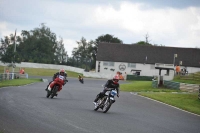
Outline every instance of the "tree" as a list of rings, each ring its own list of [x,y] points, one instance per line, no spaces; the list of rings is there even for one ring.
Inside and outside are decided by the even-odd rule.
[[[67,52],[65,50],[63,40],[60,36],[60,41],[57,42],[56,51],[56,53],[55,53],[57,57],[58,62],[62,64],[65,64],[67,60]]]
[[[55,33],[51,32],[50,28],[46,27],[43,23],[40,27],[30,31],[22,30],[21,35],[21,37],[17,37],[16,41],[17,47],[17,51],[16,53],[10,49],[14,48],[12,44],[12,41],[13,35],[9,36],[11,37],[5,37],[5,40],[1,39],[1,47],[2,49],[0,53],[1,59],[2,61],[7,62],[14,60],[13,58],[12,60],[13,55],[18,59],[17,61],[31,62],[40,63],[46,63],[50,64],[57,63],[64,63],[66,62],[67,52],[65,51],[64,44],[62,38],[58,41]]]
[[[140,41],[135,44],[133,45],[147,45],[152,46],[152,44],[148,43],[147,43],[144,41]]]
[[[161,44],[160,45],[156,44],[152,44],[150,43],[151,39],[149,42],[149,37],[148,32],[145,36],[145,41],[140,41],[136,43],[133,43],[133,45],[139,45],[152,46],[165,46]]]
[[[81,63],[82,67],[81,65],[80,67],[87,69],[90,67],[91,59],[92,61],[91,56],[91,51],[90,51],[92,47],[92,43],[91,42],[87,42],[87,41],[83,36],[80,41],[77,41],[78,45],[78,48],[76,49],[74,49],[74,53],[76,56],[75,58],[80,61],[78,62]]]
[[[113,43],[118,43],[123,44],[123,41],[117,37],[113,37],[115,36],[108,34],[103,35],[99,36],[96,40],[95,38],[95,41],[91,41],[92,45],[93,43],[94,45],[90,50],[92,54],[93,61],[92,64],[92,68],[95,68],[96,62],[96,57],[98,49],[98,45],[100,42]]]
[[[1,43],[0,50],[0,57],[2,62],[7,63],[15,62],[19,63],[21,62],[19,57],[21,56],[17,53],[14,53],[14,44],[16,43],[17,46],[21,41],[21,39],[18,35],[16,38],[17,38],[15,43],[15,35],[11,34],[9,35],[11,36],[5,36],[3,40],[1,37],[1,40],[0,45]]]

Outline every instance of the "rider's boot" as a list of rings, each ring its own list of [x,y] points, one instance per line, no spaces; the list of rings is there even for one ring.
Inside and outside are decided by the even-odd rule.
[[[93,103],[95,105],[95,109],[97,105],[97,101],[99,100],[99,94],[98,94],[95,99]]]
[[[51,90],[50,84],[47,89],[48,91],[52,91]]]
[[[45,90],[46,92],[48,90],[48,86],[49,86],[48,84]]]

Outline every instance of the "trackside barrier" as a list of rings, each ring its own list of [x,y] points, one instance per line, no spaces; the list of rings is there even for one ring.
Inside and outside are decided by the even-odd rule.
[[[111,74],[101,73],[91,72],[83,72],[83,76],[88,77],[99,78],[110,79],[115,75]]]
[[[153,80],[152,83],[152,87],[154,88],[158,88],[158,81],[157,80]]]
[[[92,72],[85,72],[84,69],[80,68],[73,67],[64,65],[47,64],[36,63],[22,62],[19,64],[16,63],[16,66],[19,67],[35,68],[53,69],[57,69],[58,70],[63,68],[64,69],[68,71],[72,71],[74,72],[83,74],[86,77],[101,78],[109,79],[112,78],[115,74],[100,73]],[[7,64],[5,64],[1,62],[0,61],[0,65],[5,66],[9,65]]]
[[[169,81],[164,80],[164,87],[171,89],[176,89],[189,92],[199,92],[200,94],[200,85],[196,84],[192,84],[182,83],[177,82]],[[152,80],[152,87],[154,88],[158,88],[157,81],[158,80],[154,80],[153,82]]]
[[[200,101],[200,84],[199,87],[199,91],[198,98]]]
[[[27,73],[23,74],[15,73],[3,73],[1,74],[0,75],[0,81],[7,80],[15,79],[22,78],[28,78],[28,74]]]
[[[133,80],[146,81],[150,81],[154,78],[151,76],[143,76],[131,75],[127,75],[127,80]]]
[[[40,68],[51,69],[55,69],[59,70],[60,69],[64,69],[70,71],[76,72],[79,73],[83,73],[84,71],[84,69],[80,68],[73,67],[64,65],[47,64],[36,63],[24,62],[19,63],[21,64],[17,63],[16,62],[16,66],[19,67],[35,68]],[[8,64],[0,62],[0,65],[3,66],[7,66]]]

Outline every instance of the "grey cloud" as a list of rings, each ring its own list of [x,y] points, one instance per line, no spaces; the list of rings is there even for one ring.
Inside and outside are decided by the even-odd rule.
[[[120,2],[128,1],[134,3],[145,3],[151,6],[151,7],[158,8],[168,7],[177,8],[183,8],[191,6],[198,7],[200,6],[200,1],[198,0],[116,0],[118,1],[114,0],[103,0],[99,1],[91,0],[79,0],[73,1],[75,0],[70,0],[67,2],[74,3],[84,3],[98,5],[103,4],[101,5],[106,5],[110,4],[117,8],[119,7],[118,4]],[[62,1],[66,1],[64,0],[59,0]]]

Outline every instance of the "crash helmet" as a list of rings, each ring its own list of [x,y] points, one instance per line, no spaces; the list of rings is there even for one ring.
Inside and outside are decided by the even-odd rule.
[[[119,76],[117,75],[116,74],[113,78],[113,82],[116,84],[117,84],[119,80]]]
[[[65,70],[64,69],[60,69],[59,74],[63,76],[64,76],[65,72]]]

